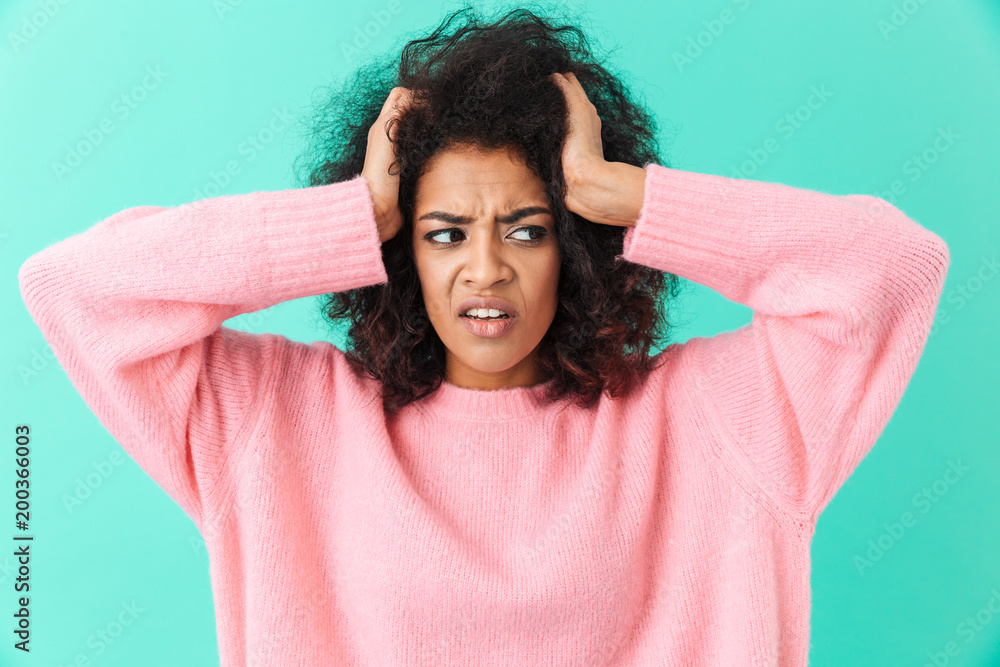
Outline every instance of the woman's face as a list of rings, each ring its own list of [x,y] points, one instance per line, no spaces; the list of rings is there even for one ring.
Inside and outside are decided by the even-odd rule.
[[[550,326],[556,311],[560,258],[553,217],[543,183],[523,162],[512,160],[505,149],[491,150],[462,145],[441,151],[432,158],[416,184],[413,233],[413,247],[425,306],[431,322],[447,349],[445,380],[460,387],[488,389],[533,385],[544,380],[537,369],[535,349]],[[497,297],[506,301],[508,318],[497,325],[467,319],[463,302],[474,297]]]

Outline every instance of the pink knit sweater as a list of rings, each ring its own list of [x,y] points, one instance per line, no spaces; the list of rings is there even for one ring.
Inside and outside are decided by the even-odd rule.
[[[218,197],[171,208],[142,206],[126,209],[28,259],[18,273],[24,301],[81,397],[132,458],[193,520],[208,544],[221,665],[294,665],[799,666],[807,664],[810,624],[810,545],[818,515],[875,443],[900,400],[925,346],[950,259],[946,243],[885,201],[868,195],[837,196],[788,186],[646,165],[645,197],[637,224],[625,232],[623,258],[695,281],[754,310],[751,325],[665,348],[664,363],[630,396],[583,409],[565,401],[545,403],[542,385],[483,392],[446,384],[388,419],[381,409],[376,381],[351,372],[341,351],[327,342],[300,343],[275,334],[255,335],[220,326],[226,319],[289,300],[386,282],[368,184],[360,177],[326,186]]]

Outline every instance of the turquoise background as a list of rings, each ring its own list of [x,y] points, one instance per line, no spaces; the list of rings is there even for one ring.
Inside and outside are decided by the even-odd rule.
[[[1000,391],[1000,278],[990,266],[1000,242],[1000,5],[982,0],[925,1],[855,0],[819,4],[772,0],[643,3],[597,0],[578,6],[599,45],[620,47],[610,61],[633,79],[662,124],[664,150],[674,168],[776,182],[838,194],[864,193],[882,196],[947,241],[953,259],[934,328],[919,367],[884,435],[819,519],[814,548],[811,665],[1000,665],[1000,616],[988,608],[1000,604],[1000,483]],[[16,424],[29,423],[34,433],[33,477],[32,650],[29,658],[12,648],[14,558],[0,555],[0,665],[66,665],[83,655],[95,666],[219,664],[207,557],[194,524],[122,451],[83,403],[28,314],[18,292],[17,269],[28,256],[129,206],[182,204],[208,195],[295,188],[291,167],[302,146],[302,128],[290,122],[273,137],[262,131],[286,113],[303,119],[314,92],[357,65],[343,50],[388,2],[240,2],[8,1],[0,5],[0,252],[4,325],[2,400],[6,448]],[[684,316],[678,340],[730,330],[750,323],[751,311],[695,284],[676,307]],[[229,320],[228,326],[309,341],[326,336],[311,297]],[[456,4],[398,0],[399,10],[363,44],[362,55],[381,51],[432,26]],[[105,117],[115,128],[78,167],[60,177],[52,166]],[[10,521],[13,515],[13,453],[0,455],[0,509]],[[141,85],[149,67],[165,73],[124,118],[114,101]],[[142,610],[110,645],[93,641],[132,601]],[[82,503],[68,509],[65,500],[102,463],[107,474]],[[217,192],[204,189],[229,160],[238,160],[243,171]],[[909,510],[917,521],[896,540],[886,530]],[[889,547],[870,568],[856,564],[880,540]],[[970,469],[952,485],[943,480],[951,460]],[[702,48],[686,65],[674,59],[701,36]],[[934,489],[935,502],[922,507],[914,498],[924,487]],[[245,152],[250,135],[260,135],[261,151]],[[944,656],[946,643],[955,642],[959,654]],[[963,626],[978,613],[983,626]]]

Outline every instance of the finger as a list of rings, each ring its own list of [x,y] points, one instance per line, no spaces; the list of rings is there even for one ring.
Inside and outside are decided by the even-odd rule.
[[[568,91],[569,87],[569,82],[565,75],[557,72],[550,75],[550,77],[559,87],[565,91]]]
[[[589,99],[579,80],[574,73],[570,72],[567,78],[570,87],[579,94],[585,98]]]
[[[398,97],[394,103],[392,108],[394,112],[394,115],[399,115],[403,113],[413,106],[414,98],[413,90],[405,89]]]
[[[394,87],[388,96],[383,107],[383,112],[388,112],[400,105],[405,99],[407,92],[407,90],[401,87]]]
[[[404,88],[397,88],[395,98],[396,103],[403,102],[411,96],[412,92],[411,90]]]
[[[560,74],[560,84],[573,104],[579,104],[585,100],[589,101],[579,81],[571,71],[565,75]]]

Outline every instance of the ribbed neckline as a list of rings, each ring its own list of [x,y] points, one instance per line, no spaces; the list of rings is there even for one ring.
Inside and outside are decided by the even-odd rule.
[[[516,387],[491,390],[464,388],[445,381],[432,393],[416,403],[417,407],[423,412],[431,416],[463,420],[479,420],[504,421],[531,418],[536,418],[543,412],[557,406],[564,407],[565,401],[550,402],[545,398],[546,392],[553,379],[530,386]]]

